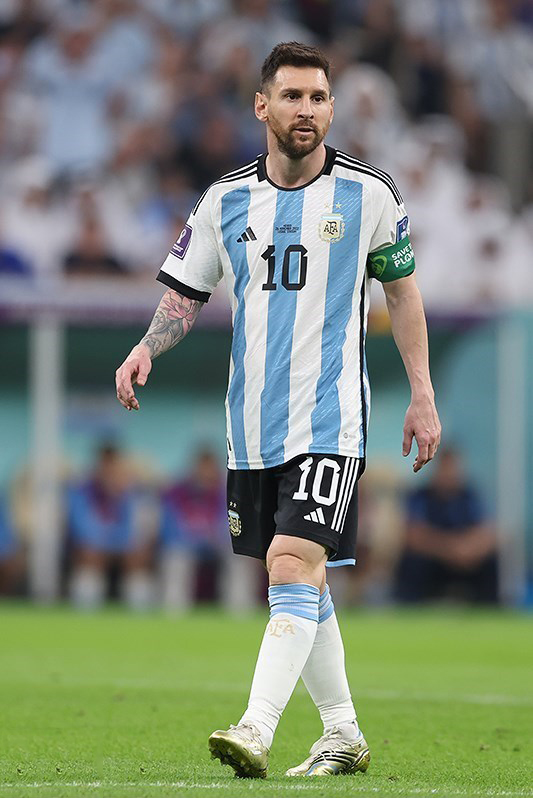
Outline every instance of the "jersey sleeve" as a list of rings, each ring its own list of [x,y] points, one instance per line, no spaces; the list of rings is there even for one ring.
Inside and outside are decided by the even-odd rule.
[[[367,270],[370,277],[374,277],[381,282],[388,282],[407,276],[413,272],[415,268],[414,253],[409,239],[410,225],[403,201],[385,186],[385,194],[381,212],[372,236],[367,261]]]
[[[170,251],[159,272],[157,279],[168,287],[187,297],[207,303],[222,275],[222,269],[212,217],[211,198],[209,190],[190,215],[182,231]]]

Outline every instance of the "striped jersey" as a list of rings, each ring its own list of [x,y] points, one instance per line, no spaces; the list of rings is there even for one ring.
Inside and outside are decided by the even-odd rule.
[[[387,173],[327,146],[325,162],[321,172],[307,184],[290,190],[272,183],[265,168],[266,155],[216,181],[203,193],[157,276],[165,285],[190,298],[206,302],[220,279],[224,276],[232,310],[233,336],[226,406],[229,469],[258,469],[276,466],[304,453],[338,454],[358,458],[364,457],[371,395],[364,352],[371,278],[394,279],[414,270],[411,247],[405,247],[409,223],[400,193]]]

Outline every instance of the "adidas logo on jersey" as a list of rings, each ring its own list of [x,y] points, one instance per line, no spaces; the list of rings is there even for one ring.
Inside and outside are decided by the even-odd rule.
[[[304,517],[304,520],[312,521],[320,524],[325,525],[326,523],[323,510],[320,506]]]
[[[252,227],[247,227],[243,234],[237,238],[237,242],[241,243],[245,242],[258,240],[256,236],[251,228]]]

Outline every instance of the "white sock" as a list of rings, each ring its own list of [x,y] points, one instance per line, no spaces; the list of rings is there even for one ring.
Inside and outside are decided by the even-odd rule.
[[[302,678],[306,687],[319,711],[325,731],[337,726],[347,740],[354,741],[360,733],[346,675],[344,647],[328,585],[320,596],[318,629],[311,653],[302,672]]]
[[[70,583],[70,595],[72,600],[76,606],[82,609],[89,610],[95,609],[101,605],[105,596],[105,577],[99,570],[86,566],[82,566],[73,573]]]
[[[318,588],[305,584],[288,584],[269,587],[270,620],[265,632],[259,653],[252,684],[248,706],[239,723],[252,723],[257,727],[266,746],[270,748],[274,733],[282,713],[292,694],[313,646],[317,630],[319,594]]]
[[[137,611],[142,611],[147,609],[153,604],[153,580],[150,574],[142,571],[137,571],[126,575],[123,582],[122,589],[123,598],[130,608]]]

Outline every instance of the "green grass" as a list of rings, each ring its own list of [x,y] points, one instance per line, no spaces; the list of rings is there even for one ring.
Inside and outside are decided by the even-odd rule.
[[[67,609],[39,609],[5,605],[0,608],[0,798],[71,798],[94,795],[108,798],[239,795],[306,796],[366,795],[373,796],[533,796],[533,678],[533,618],[510,613],[443,612],[362,612],[341,614],[353,694],[373,758],[368,774],[324,780],[289,780],[282,775],[287,767],[300,761],[321,731],[318,716],[304,690],[299,685],[281,721],[271,755],[269,779],[265,782],[236,781],[229,770],[209,758],[205,742],[210,731],[237,721],[245,703],[266,613],[240,619],[209,611],[173,619],[163,615],[133,616],[114,609],[97,615],[77,615]]]

